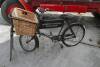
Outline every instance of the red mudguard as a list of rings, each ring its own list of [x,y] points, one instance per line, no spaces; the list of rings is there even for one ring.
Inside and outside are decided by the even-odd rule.
[[[78,13],[83,12],[87,12],[87,6],[75,5],[66,5],[52,4],[40,4],[40,8],[41,7],[45,9],[48,9],[52,11],[56,11],[67,12],[80,12]],[[23,6],[26,10],[33,11],[36,9],[34,8],[32,8],[32,6],[24,1],[25,0],[19,0],[19,1]],[[34,1],[33,0],[33,2],[34,2]]]
[[[33,12],[33,8],[30,6],[32,5],[30,5],[23,0],[19,0],[19,1],[23,6],[26,10]]]
[[[62,4],[58,4],[58,0],[57,3],[55,3],[51,0],[50,3],[49,1],[47,2],[40,2],[41,1],[39,0],[40,1],[37,0],[35,0],[39,2],[40,4],[40,7],[51,10],[55,11],[68,12],[77,12],[81,13],[82,12],[90,12],[97,11],[95,12],[100,13],[100,9],[99,5],[100,7],[100,2],[73,2],[65,1],[64,4],[60,5]],[[32,5],[25,3],[25,1],[23,0],[19,0],[19,2],[23,5],[25,9],[31,11],[33,11],[37,8],[32,8]],[[34,3],[36,1],[34,0],[33,0]],[[51,1],[53,2],[51,5]],[[43,1],[45,0],[41,0],[42,1]],[[59,3],[61,2],[60,0]],[[56,0],[54,0],[54,1],[55,1]]]
[[[68,12],[79,12],[79,13],[83,12],[87,12],[87,6],[75,5],[63,5],[51,4],[40,4],[40,8],[41,7],[45,9],[52,10],[50,11],[55,11]]]

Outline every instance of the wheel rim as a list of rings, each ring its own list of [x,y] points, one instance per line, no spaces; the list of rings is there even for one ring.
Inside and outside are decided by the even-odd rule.
[[[62,39],[64,39],[64,43],[68,46],[74,46],[78,44],[78,42],[79,44],[82,39],[83,39],[84,35],[84,31],[82,27],[78,26],[72,26],[72,29],[76,36],[72,35],[71,34],[71,32],[69,28],[64,34],[64,38]],[[68,35],[69,35],[71,36],[67,36]]]
[[[35,40],[33,40],[35,39],[31,40],[32,36],[23,36],[21,40],[22,40],[21,43],[22,41],[22,45],[23,49],[29,51],[34,49],[35,47]]]

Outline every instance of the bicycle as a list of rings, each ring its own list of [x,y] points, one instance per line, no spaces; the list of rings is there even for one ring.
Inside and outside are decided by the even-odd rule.
[[[73,18],[68,15],[63,14],[59,16],[61,17],[60,18],[52,19],[46,20],[48,19],[43,19],[43,16],[41,20],[39,16],[39,22],[36,34],[35,36],[30,36],[22,35],[24,36],[20,35],[19,40],[21,46],[23,50],[29,52],[33,51],[37,48],[39,48],[39,40],[37,34],[40,36],[44,36],[50,38],[53,42],[54,40],[58,41],[62,41],[62,42],[65,46],[70,47],[78,45],[83,39],[85,35],[85,29],[83,25],[78,23],[73,23],[75,24],[71,23],[70,19],[71,21],[72,19]],[[40,32],[40,29],[53,28],[57,28],[60,27],[59,33],[57,35],[53,36],[51,31],[50,34],[51,35],[48,35],[44,33]],[[64,26],[66,23],[68,27],[65,28]]]

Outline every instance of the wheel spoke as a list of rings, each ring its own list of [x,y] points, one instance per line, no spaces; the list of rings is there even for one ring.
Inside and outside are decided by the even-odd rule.
[[[64,31],[64,33],[63,33],[63,41],[62,41],[66,46],[74,46],[80,43],[80,41],[82,40],[85,34],[85,30],[83,26],[78,24],[74,24],[72,25]],[[74,34],[71,35],[69,33],[72,33],[70,29],[71,28]],[[75,35],[74,35],[75,34]]]
[[[32,37],[32,36],[25,36],[26,35],[22,36],[20,38],[19,40],[20,40],[20,44],[23,49],[24,50],[28,52],[30,52],[33,51],[36,48],[36,45],[39,45],[37,42],[38,42],[38,39],[35,39],[35,37]],[[37,38],[37,37],[36,37]],[[37,43],[37,44],[36,43]]]
[[[69,40],[67,39],[77,38],[75,36],[71,36],[63,39],[66,40],[66,39]]]

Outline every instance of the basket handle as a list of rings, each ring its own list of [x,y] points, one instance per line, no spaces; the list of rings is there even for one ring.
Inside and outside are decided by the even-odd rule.
[[[23,21],[27,22],[28,23],[37,24],[30,21],[22,19],[15,17],[14,17],[10,14],[7,16],[12,19]]]

